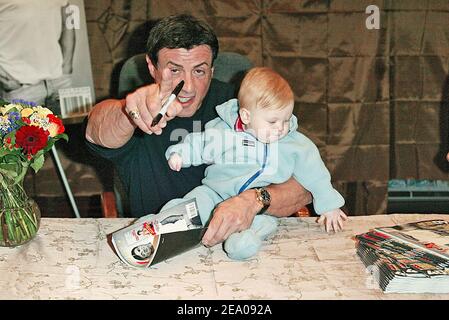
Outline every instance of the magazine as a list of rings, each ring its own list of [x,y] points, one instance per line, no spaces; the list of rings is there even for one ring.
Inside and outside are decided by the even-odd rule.
[[[112,243],[116,252],[120,259],[130,266],[138,268],[147,268],[175,256],[192,249],[200,244],[203,233],[205,229],[202,224],[195,198],[181,203],[178,205],[155,215],[147,215],[137,220],[131,225],[117,231],[112,234]]]
[[[81,123],[95,102],[95,91],[92,72],[84,0],[57,1],[53,0],[31,1],[13,1],[0,1],[0,25],[8,36],[3,36],[1,40],[3,47],[0,56],[0,95],[5,100],[9,101],[20,99],[45,106],[64,120],[64,124]],[[31,45],[33,49],[32,53],[28,52]]]
[[[429,220],[388,227],[376,228],[366,233],[355,236],[357,243],[357,253],[365,265],[371,269],[376,268],[376,277],[380,287],[384,292],[409,293],[449,293],[449,222],[444,220]]]
[[[84,118],[92,108],[95,103],[95,91],[92,71],[87,29],[87,25],[85,11],[84,0],[70,0],[70,5],[66,10],[66,27],[74,30],[76,43],[73,55],[73,71],[71,75],[71,85],[66,88],[58,89],[59,99],[59,106],[54,110],[64,119],[65,123],[73,123],[82,122]]]

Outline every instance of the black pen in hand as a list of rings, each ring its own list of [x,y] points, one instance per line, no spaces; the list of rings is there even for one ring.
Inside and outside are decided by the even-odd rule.
[[[151,124],[151,128],[152,127],[158,124],[167,111],[168,108],[175,99],[182,89],[182,88],[184,84],[184,80],[181,80],[175,88],[169,97],[163,105],[160,111],[157,115],[153,120]]]

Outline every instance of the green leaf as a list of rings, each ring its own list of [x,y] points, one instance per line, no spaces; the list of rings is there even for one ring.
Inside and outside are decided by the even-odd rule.
[[[16,163],[0,163],[0,172],[11,172],[15,174],[17,174],[18,168],[18,164]]]
[[[55,142],[55,140],[51,139],[47,142],[47,144],[42,150],[44,153],[49,151],[53,146]]]
[[[0,157],[4,157],[6,155],[10,153],[10,150],[4,149],[0,149]]]
[[[20,119],[16,120],[16,125],[17,123],[20,127],[25,126],[26,126],[29,124],[27,123],[22,120],[21,121],[21,117]]]
[[[42,153],[42,154],[36,157],[33,162],[30,166],[33,168],[36,173],[41,169],[44,163],[45,158],[44,157],[44,153]]]
[[[20,162],[21,159],[23,159],[23,153],[19,150],[13,150],[4,156],[1,162],[4,163],[10,163],[8,164],[16,163]]]
[[[7,111],[7,113],[16,112],[20,114],[20,112],[18,108],[14,107],[13,107]]]
[[[14,130],[12,131],[6,135],[4,136],[4,140],[7,140],[5,139],[10,138],[11,140],[11,144],[15,145],[13,144],[15,144],[15,139],[16,131],[18,130]]]
[[[24,178],[28,170],[29,165],[28,162],[21,162],[21,165],[20,172],[16,178],[14,179],[14,183],[16,184],[22,181]]]
[[[57,135],[53,138],[56,139],[64,139],[67,143],[69,140],[68,135],[64,133]]]
[[[43,149],[39,150],[33,157],[34,159],[39,157],[45,153],[45,150]]]
[[[14,171],[7,170],[0,168],[0,175],[4,176],[9,179],[12,180],[16,178],[17,177],[17,173],[18,172]]]

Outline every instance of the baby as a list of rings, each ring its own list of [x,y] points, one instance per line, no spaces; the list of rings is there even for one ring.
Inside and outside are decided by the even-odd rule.
[[[197,187],[180,199],[174,199],[167,203],[162,210],[167,209],[187,199],[196,198],[200,215],[204,224],[209,220],[217,204],[248,189],[282,183],[293,177],[312,193],[315,211],[321,216],[319,222],[325,222],[327,232],[331,225],[336,230],[342,229],[346,216],[339,208],[344,205],[344,198],[332,187],[330,175],[321,158],[318,150],[311,140],[297,131],[298,126],[296,117],[292,115],[294,104],[293,93],[287,81],[271,69],[258,67],[250,70],[243,79],[237,99],[232,99],[216,107],[219,117],[207,123],[203,132],[188,133],[183,142],[167,148],[166,155],[170,169],[178,171],[183,167],[193,165],[210,164],[206,169],[202,185]],[[224,249],[230,258],[240,260],[246,259],[256,254],[262,245],[262,241],[275,232],[278,220],[266,212],[256,215],[249,229],[232,234],[224,243]]]

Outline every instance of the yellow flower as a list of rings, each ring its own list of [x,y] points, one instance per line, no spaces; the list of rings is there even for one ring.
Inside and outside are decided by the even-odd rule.
[[[59,126],[58,124],[54,123],[50,123],[50,124],[47,130],[49,131],[49,135],[50,137],[54,137],[58,134]]]
[[[40,106],[38,106],[33,108],[33,110],[37,112],[39,116],[39,117],[44,118],[49,114],[53,114],[53,112],[47,108]]]
[[[20,111],[24,108],[21,105],[17,104],[10,104],[6,105],[0,108],[0,114],[1,112],[4,116],[10,109],[15,108],[19,111]]]
[[[28,117],[34,112],[32,108],[26,108],[21,111],[21,116],[24,117]]]

